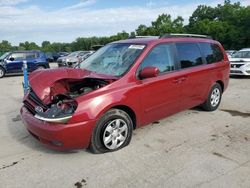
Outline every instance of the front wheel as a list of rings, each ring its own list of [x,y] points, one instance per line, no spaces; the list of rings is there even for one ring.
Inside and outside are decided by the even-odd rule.
[[[215,83],[210,91],[209,95],[207,99],[203,105],[202,106],[203,109],[207,111],[215,111],[218,107],[221,101],[222,94],[222,90],[220,84],[216,83]]]
[[[95,153],[102,153],[115,151],[120,149],[126,146],[130,143],[132,135],[133,123],[129,115],[125,112],[119,109],[111,109],[103,115],[97,123],[92,135],[91,142],[89,147],[92,152]]]
[[[5,76],[5,72],[4,67],[3,69],[0,65],[0,78],[3,78]]]

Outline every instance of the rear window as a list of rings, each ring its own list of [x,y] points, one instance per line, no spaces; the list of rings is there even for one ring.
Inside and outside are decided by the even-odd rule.
[[[223,59],[223,52],[222,54],[221,50],[218,45],[209,43],[200,43],[200,46],[206,60],[207,64],[210,64],[222,61]]]
[[[201,53],[199,48],[197,44],[195,43],[176,43],[176,47],[178,55],[179,60],[181,65],[181,68],[187,68],[197,66],[203,64],[202,59]]]

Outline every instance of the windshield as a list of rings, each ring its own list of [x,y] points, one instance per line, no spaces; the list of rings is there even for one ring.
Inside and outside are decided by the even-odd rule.
[[[1,57],[0,55],[0,59],[4,59],[5,57],[9,55],[9,52],[4,53]]]
[[[239,51],[234,54],[233,55],[232,57],[237,58],[250,58],[250,51]]]
[[[115,43],[113,44],[109,44],[103,47],[93,54],[80,64],[80,68],[86,69],[97,73],[115,76],[120,76],[124,74],[130,67],[141,53],[142,51],[145,47],[145,45],[131,44]]]

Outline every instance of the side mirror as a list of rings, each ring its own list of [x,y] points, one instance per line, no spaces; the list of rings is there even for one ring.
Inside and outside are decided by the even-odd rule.
[[[15,59],[12,57],[9,58],[10,61],[14,61]]]
[[[159,73],[159,69],[156,67],[146,67],[142,69],[139,74],[140,79],[150,78],[155,77],[157,77]]]

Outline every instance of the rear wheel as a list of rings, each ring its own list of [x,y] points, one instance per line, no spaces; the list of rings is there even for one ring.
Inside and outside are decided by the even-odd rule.
[[[5,72],[4,68],[0,67],[0,78],[3,78],[5,74]]]
[[[93,132],[89,149],[94,153],[102,153],[115,151],[120,149],[128,145],[130,142],[132,135],[132,131],[133,123],[129,115],[125,112],[121,110],[117,109],[111,109],[102,116],[96,125],[96,126]]]
[[[39,65],[38,67],[37,65],[37,70],[41,70],[45,69],[45,67],[41,65]]]
[[[221,101],[222,94],[222,90],[220,84],[216,83],[215,83],[212,88],[206,101],[205,102],[202,106],[203,109],[207,111],[213,111],[217,109]]]

